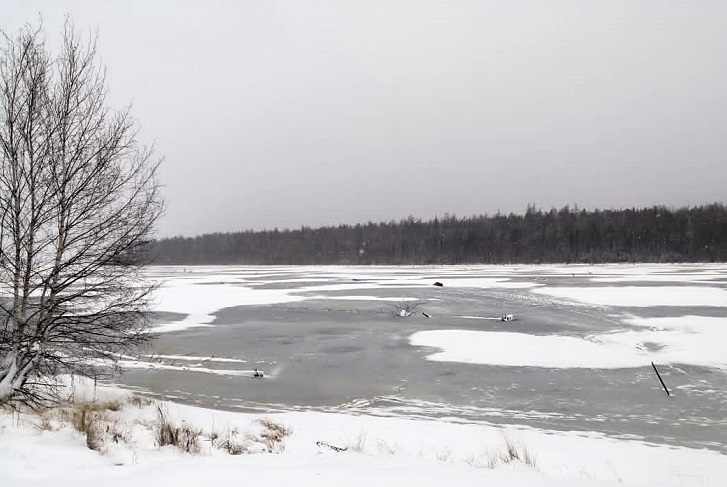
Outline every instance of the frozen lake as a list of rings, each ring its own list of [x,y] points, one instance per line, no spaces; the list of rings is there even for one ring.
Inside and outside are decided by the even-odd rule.
[[[155,307],[155,326],[161,335],[147,355],[123,360],[121,382],[170,399],[222,409],[257,411],[313,410],[445,419],[462,422],[529,425],[545,429],[595,431],[614,436],[711,449],[727,453],[727,265],[685,265],[354,267],[154,267],[148,277],[163,282]],[[418,303],[418,309],[408,317],[393,316],[397,303]],[[653,360],[674,396],[667,397],[651,366]],[[265,379],[251,378],[256,367],[265,371]],[[514,321],[499,321],[504,314],[514,314]]]

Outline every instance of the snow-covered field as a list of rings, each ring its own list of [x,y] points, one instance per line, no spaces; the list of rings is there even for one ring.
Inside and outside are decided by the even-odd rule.
[[[103,454],[87,449],[82,435],[68,426],[43,429],[36,416],[0,413],[0,485],[194,485],[205,484],[322,485],[496,485],[630,485],[727,486],[727,445],[722,443],[727,394],[713,384],[723,384],[727,358],[727,265],[571,265],[567,266],[347,267],[152,267],[149,278],[163,280],[153,309],[177,315],[162,315],[154,330],[163,334],[158,349],[136,357],[123,357],[120,364],[126,371],[151,374],[130,381],[139,388],[172,398],[166,391],[184,390],[187,402],[225,401],[227,395],[255,396],[258,411],[267,409],[258,397],[287,392],[276,389],[298,387],[312,391],[348,386],[357,395],[355,382],[384,381],[390,379],[395,391],[383,399],[403,405],[386,414],[367,406],[382,398],[342,395],[349,405],[339,408],[303,408],[311,393],[290,394],[295,404],[278,399],[269,413],[251,414],[168,404],[172,418],[206,431],[250,430],[261,416],[293,429],[279,452],[231,456],[205,443],[197,455],[182,454],[171,447],[159,448],[139,424],[154,420],[154,406],[122,408],[116,420],[138,436],[108,447]],[[375,367],[381,359],[363,362],[377,343],[369,337],[380,337],[382,357],[404,352],[421,359],[411,370],[393,361],[382,366],[393,376],[370,375],[366,367]],[[603,411],[588,419],[588,398],[570,384],[602,373],[609,392],[592,396]],[[678,370],[667,381],[685,380],[672,399],[663,397],[649,367],[652,361]],[[415,302],[429,314],[400,319],[376,312],[376,307]],[[505,449],[508,437],[530,461],[498,462]],[[255,326],[237,323],[234,313],[220,322],[221,310],[241,306],[240,317],[255,313]],[[320,371],[315,383],[301,385],[299,372],[309,365]],[[352,316],[360,321],[340,322],[342,347],[326,347],[340,320]],[[656,443],[628,429],[648,425],[649,438],[668,437],[670,445]],[[271,380],[253,381],[255,367],[276,371]],[[235,348],[237,333],[243,339],[261,333],[249,348]],[[461,411],[486,411],[493,414],[474,421]],[[485,384],[513,377],[513,388]],[[193,392],[206,384],[217,384],[208,396]],[[276,358],[263,363],[253,352],[258,349]],[[499,322],[499,315],[515,310],[515,321]],[[111,387],[101,394],[115,396],[129,394]],[[547,426],[549,418],[566,418],[552,429]],[[524,419],[538,417],[537,427],[523,425]],[[349,449],[338,453],[317,441]],[[674,445],[709,444],[709,450]],[[503,417],[500,426],[488,421],[495,416]],[[577,432],[563,427],[577,420]],[[282,315],[291,322],[275,328]],[[570,382],[559,383],[561,369]],[[636,396],[643,383],[651,388]],[[431,375],[416,376],[417,367]],[[183,348],[203,344],[204,350]],[[358,353],[353,345],[367,343]],[[306,336],[311,329],[324,334]]]

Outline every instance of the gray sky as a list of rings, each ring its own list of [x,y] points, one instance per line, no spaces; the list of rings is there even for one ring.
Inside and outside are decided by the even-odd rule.
[[[338,224],[451,214],[464,215],[525,210],[529,201],[545,209],[575,203],[588,209],[663,204],[678,206],[725,200],[727,184],[727,2],[582,0],[562,1],[264,1],[56,1],[0,0],[0,28],[11,33],[41,13],[49,40],[56,41],[66,12],[80,29],[98,29],[100,54],[108,70],[110,100],[118,106],[131,102],[145,142],[153,142],[164,160],[161,175],[168,209],[159,226],[162,235]]]

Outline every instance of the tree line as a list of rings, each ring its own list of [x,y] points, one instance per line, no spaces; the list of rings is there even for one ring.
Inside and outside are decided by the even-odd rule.
[[[411,217],[400,221],[281,230],[248,231],[162,239],[154,242],[152,249],[154,261],[159,264],[348,264],[364,265],[385,264],[405,265],[485,263],[489,264],[542,263],[665,262],[719,262],[727,260],[727,209],[723,203],[673,209],[663,206],[614,210],[588,210],[567,206],[546,211],[529,204],[524,214],[502,214],[465,217],[447,216],[424,221]]]

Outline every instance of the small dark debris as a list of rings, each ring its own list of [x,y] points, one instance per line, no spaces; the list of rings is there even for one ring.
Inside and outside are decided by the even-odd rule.
[[[334,451],[338,452],[342,452],[347,450],[349,448],[345,447],[338,447],[330,444],[324,441],[317,441],[316,444],[319,447],[326,447]]]
[[[262,378],[264,377],[264,373],[262,370],[255,368],[253,371],[253,377],[256,378]]]
[[[430,318],[432,316],[428,314],[429,313],[423,312],[422,313],[426,318]]]
[[[433,283],[434,286],[443,287],[443,283],[442,283],[438,281]]]

